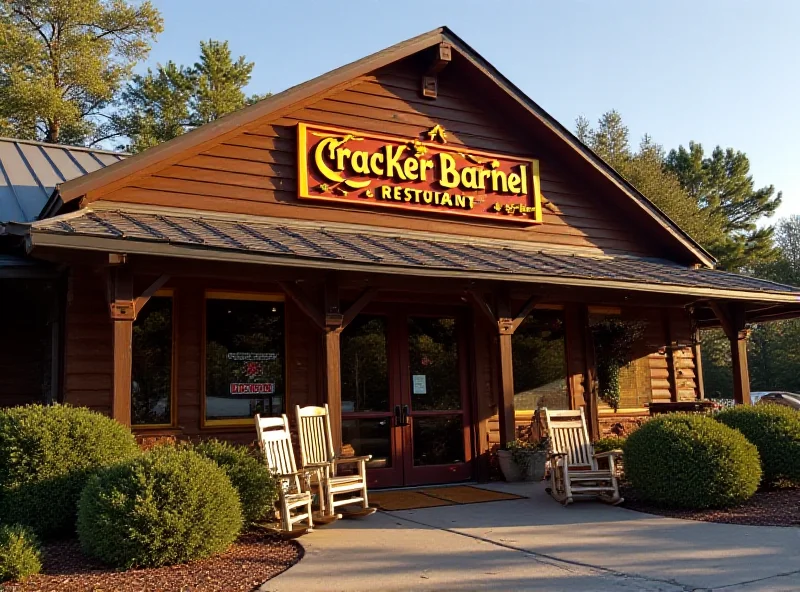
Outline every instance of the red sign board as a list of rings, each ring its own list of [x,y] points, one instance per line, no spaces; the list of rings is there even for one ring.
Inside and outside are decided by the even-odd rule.
[[[440,126],[433,127],[426,140],[360,133],[356,131],[298,123],[299,198],[347,204],[401,209],[422,213],[452,215],[521,223],[540,223],[542,219],[538,160],[488,153],[447,144],[446,131]]]

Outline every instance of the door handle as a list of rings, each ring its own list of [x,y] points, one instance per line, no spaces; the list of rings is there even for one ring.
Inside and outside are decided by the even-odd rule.
[[[409,418],[409,406],[407,405],[403,405],[401,417],[401,423],[400,425],[405,427],[409,425],[408,416]]]
[[[402,417],[401,406],[399,405],[395,405],[394,410],[395,426],[399,427],[403,425],[402,422]]]

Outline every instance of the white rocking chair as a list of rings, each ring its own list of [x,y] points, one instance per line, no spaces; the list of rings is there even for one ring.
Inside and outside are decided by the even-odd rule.
[[[550,411],[542,407],[550,446],[548,458],[550,470],[551,484],[550,492],[553,498],[565,505],[572,503],[577,496],[597,497],[603,501],[616,505],[622,502],[615,469],[615,458],[623,453],[619,450],[596,454],[589,438],[583,409],[572,411]],[[609,470],[598,469],[598,458],[608,458]]]
[[[324,512],[329,516],[343,517],[341,513],[336,512],[336,507],[359,504],[362,509],[356,512],[346,512],[344,516],[365,516],[375,512],[375,508],[369,508],[366,475],[366,462],[371,459],[371,455],[347,457],[341,457],[335,454],[332,440],[328,404],[323,407],[308,406],[296,408],[302,467],[324,467],[317,478],[321,479],[325,497]],[[352,464],[358,465],[356,474],[338,475],[338,466]],[[341,494],[351,494],[346,497],[337,499]]]
[[[256,413],[255,420],[259,447],[269,468],[279,481],[280,527],[284,535],[304,534],[313,530],[312,503],[312,495],[310,489],[311,476],[319,472],[312,469],[298,471],[296,467],[289,428],[288,419],[285,414],[280,417],[261,417]],[[295,529],[296,522],[306,522],[306,528]]]

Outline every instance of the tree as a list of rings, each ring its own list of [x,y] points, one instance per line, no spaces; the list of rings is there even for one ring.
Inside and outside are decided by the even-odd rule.
[[[111,102],[136,63],[147,55],[150,43],[162,29],[162,17],[149,1],[136,4],[123,0],[0,0],[0,125],[4,132],[17,137],[78,144],[88,143],[104,134],[103,111]]]
[[[753,390],[784,390],[800,392],[800,319],[793,319],[753,324],[748,348],[748,362]],[[800,285],[800,216],[795,215],[781,220],[776,224],[775,236],[776,260],[757,265],[754,271],[757,276],[784,284]],[[732,380],[729,342],[720,330],[705,331],[702,343],[702,359],[706,396],[713,396],[715,392],[720,396],[731,398]]]
[[[200,59],[191,67],[179,66],[172,62],[157,67],[155,71],[149,69],[146,75],[135,76],[122,95],[122,109],[111,119],[117,134],[128,138],[129,143],[120,147],[133,152],[137,152],[178,136],[189,130],[214,120],[269,95],[254,95],[248,98],[243,89],[249,83],[254,64],[241,56],[234,62],[227,42],[210,41],[200,43]]]
[[[707,158],[701,144],[690,141],[688,150],[682,146],[668,154],[665,161],[665,168],[677,176],[682,186],[708,216],[712,224],[722,230],[717,240],[706,245],[719,261],[719,267],[730,270],[751,270],[756,263],[774,258],[776,254],[772,242],[773,228],[768,226],[759,228],[756,223],[762,218],[771,216],[780,204],[782,196],[772,185],[756,189],[750,170],[749,160],[745,154],[730,148],[724,150],[718,145]]]
[[[712,225],[697,204],[683,188],[677,176],[673,173],[664,169],[663,163],[665,157],[663,149],[648,136],[644,136],[637,152],[631,150],[628,130],[618,112],[610,111],[601,116],[595,129],[585,118],[578,118],[576,125],[576,132],[579,139],[594,151],[697,241],[704,245],[718,240],[718,229]]]

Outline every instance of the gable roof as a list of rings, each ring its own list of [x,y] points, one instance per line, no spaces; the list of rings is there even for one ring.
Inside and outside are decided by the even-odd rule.
[[[65,183],[59,187],[60,201],[67,202],[81,199],[80,205],[93,201],[124,185],[128,178],[143,176],[170,165],[191,154],[197,154],[214,144],[241,132],[268,116],[276,118],[289,111],[297,108],[298,104],[343,86],[359,77],[441,43],[447,43],[507,95],[521,106],[550,133],[572,149],[595,171],[628,198],[692,260],[710,267],[714,267],[715,259],[664,213],[603,160],[527,96],[465,42],[445,26],[405,41],[286,90],[102,170]]]
[[[50,198],[56,186],[70,180],[104,168],[123,159],[127,155],[108,151],[8,138],[0,138],[0,223],[11,222],[30,222],[37,218]]]

